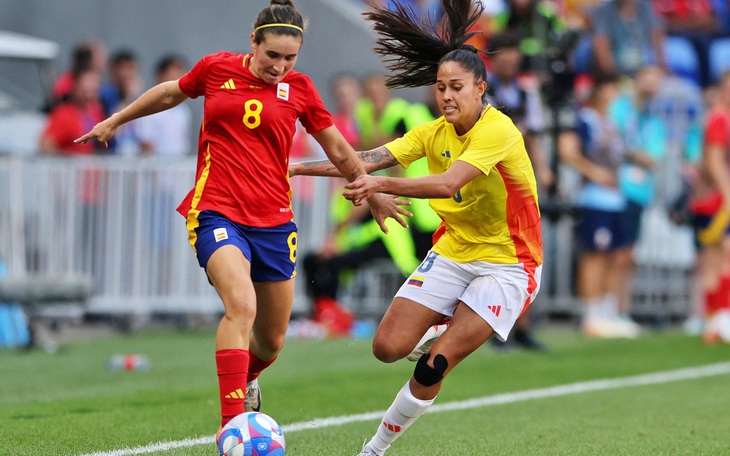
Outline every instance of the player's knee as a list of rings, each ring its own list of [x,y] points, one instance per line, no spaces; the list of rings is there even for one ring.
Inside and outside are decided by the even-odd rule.
[[[286,332],[282,333],[272,331],[268,331],[264,333],[254,334],[256,341],[256,345],[261,353],[267,357],[271,358],[277,355],[282,349],[284,345]]]
[[[393,341],[386,338],[376,336],[373,341],[373,353],[376,358],[382,362],[387,363],[392,363],[406,356],[408,352],[404,353],[400,348],[393,344]]]
[[[418,361],[414,370],[413,378],[421,385],[428,387],[432,386],[440,382],[443,378],[444,374],[448,367],[448,360],[441,354],[436,354],[433,361],[433,367],[427,365],[431,355],[430,353],[425,353]]]

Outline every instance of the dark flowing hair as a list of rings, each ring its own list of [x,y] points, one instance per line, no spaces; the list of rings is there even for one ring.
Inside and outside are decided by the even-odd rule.
[[[296,8],[291,0],[271,0],[270,5],[259,13],[254,24],[254,39],[256,43],[262,43],[265,33],[272,33],[278,35],[284,35],[299,36],[303,38],[303,31],[306,26],[306,22]],[[282,25],[269,26],[275,24],[280,24]]]
[[[413,9],[393,0],[394,10],[377,6],[372,11],[364,13],[366,19],[374,22],[373,28],[379,36],[375,51],[382,56],[386,67],[393,73],[386,80],[386,86],[393,88],[417,87],[435,84],[439,64],[448,61],[454,61],[461,64],[466,70],[472,73],[477,81],[486,81],[486,69],[474,46],[465,43],[478,32],[469,32],[482,13],[484,8],[480,1],[473,5],[473,0],[441,0],[444,13],[443,20],[439,26],[430,19],[423,21],[419,19]]]

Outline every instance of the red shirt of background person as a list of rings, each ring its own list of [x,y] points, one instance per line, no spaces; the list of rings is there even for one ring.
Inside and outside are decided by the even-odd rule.
[[[691,31],[695,31],[707,33],[711,33],[718,30],[719,25],[718,18],[715,17],[712,5],[709,0],[652,0],[651,2],[657,15],[663,19],[665,25],[670,32]]]
[[[248,64],[251,54],[244,55],[222,52],[205,57],[180,79],[180,88],[189,98],[204,96],[206,117],[201,128],[196,179],[197,185],[179,206],[178,211],[187,217],[195,193],[202,179],[203,187],[195,210],[212,210],[220,213],[235,222],[250,226],[267,227],[278,226],[291,220],[293,216],[290,206],[290,187],[287,175],[288,159],[298,118],[309,133],[318,132],[332,125],[331,117],[309,77],[292,70],[276,85],[265,84],[251,73]],[[237,176],[248,176],[244,180]]]
[[[104,118],[101,106],[98,100],[100,77],[98,71],[91,69],[81,70],[75,77],[69,99],[52,110],[40,138],[39,145],[40,151],[45,154],[80,155],[92,154],[96,148],[98,143],[94,141],[83,143],[75,143],[74,140],[89,130]]]

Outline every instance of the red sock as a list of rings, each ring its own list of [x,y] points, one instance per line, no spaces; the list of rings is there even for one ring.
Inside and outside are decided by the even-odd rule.
[[[250,382],[256,379],[260,374],[263,371],[275,361],[277,357],[275,357],[268,361],[264,361],[259,358],[252,352],[250,352],[248,370],[247,382]]]
[[[247,370],[249,362],[249,350],[237,349],[216,350],[216,362],[219,385],[219,392],[221,408],[221,426],[223,426],[232,418],[244,412],[244,402],[246,386]]]
[[[719,289],[720,296],[718,299],[717,310],[723,310],[730,309],[730,274],[722,277],[720,282]]]

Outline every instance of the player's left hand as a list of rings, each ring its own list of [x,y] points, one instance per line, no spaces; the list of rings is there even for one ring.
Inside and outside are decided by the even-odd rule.
[[[413,214],[400,206],[408,206],[412,203],[407,200],[399,199],[395,195],[380,194],[376,193],[367,200],[370,206],[371,213],[383,232],[387,234],[388,230],[385,224],[385,220],[389,217],[394,219],[404,227],[408,229],[408,224],[401,216],[411,217]]]

